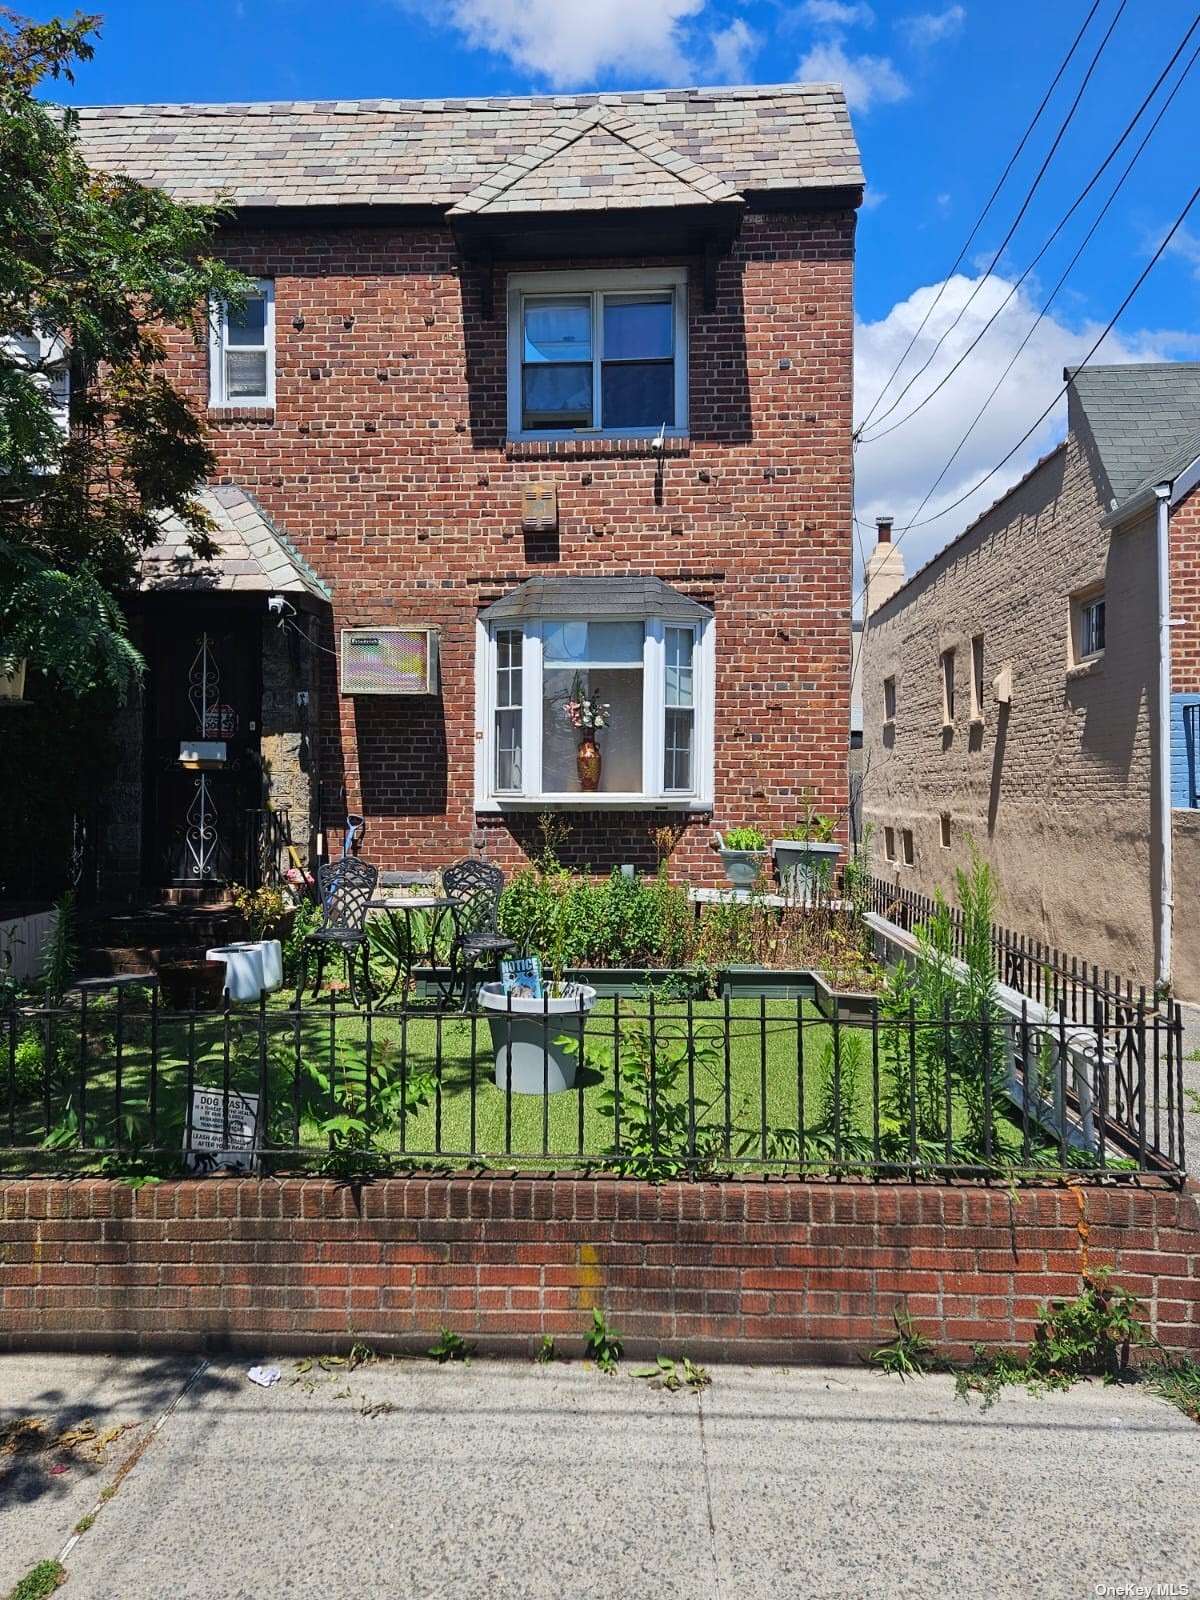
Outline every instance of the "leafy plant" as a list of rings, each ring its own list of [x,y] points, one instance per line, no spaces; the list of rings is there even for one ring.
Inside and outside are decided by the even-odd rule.
[[[1116,1383],[1128,1373],[1131,1348],[1154,1343],[1140,1315],[1140,1303],[1130,1291],[1110,1283],[1108,1268],[1084,1273],[1080,1293],[1069,1300],[1055,1300],[1040,1308],[1033,1344],[1024,1358],[1012,1353],[992,1354],[976,1347],[973,1363],[957,1375],[957,1393],[965,1400],[973,1393],[981,1394],[985,1410],[992,1405],[1005,1385],[1022,1384],[1032,1393],[1067,1388],[1080,1377],[1097,1376]]]
[[[1173,1404],[1193,1421],[1200,1422],[1200,1364],[1189,1358],[1181,1358],[1173,1363],[1169,1361],[1150,1365],[1142,1371],[1151,1392]]]
[[[689,1357],[683,1356],[677,1360],[660,1354],[655,1359],[655,1366],[634,1372],[636,1378],[649,1381],[649,1386],[675,1392],[686,1387],[697,1393],[711,1385],[712,1378],[706,1369],[692,1362]]]
[[[543,1334],[540,1340],[534,1358],[538,1364],[545,1365],[553,1363],[556,1359],[556,1345],[554,1337],[548,1334]]]
[[[44,986],[47,997],[55,1004],[61,1003],[63,996],[75,979],[79,960],[76,920],[76,897],[74,889],[69,889],[60,896],[55,906],[55,915],[43,947]]]
[[[871,1352],[870,1361],[883,1372],[905,1379],[925,1374],[931,1370],[935,1354],[935,1346],[920,1331],[907,1311],[896,1306],[892,1314],[896,1337]]]
[[[285,979],[289,984],[298,981],[301,972],[303,946],[309,935],[321,924],[321,907],[309,900],[302,900],[297,904],[289,933],[282,943],[282,955]],[[373,934],[374,920],[369,928]]]
[[[37,1564],[18,1582],[9,1595],[8,1600],[44,1600],[67,1580],[67,1570],[56,1560],[45,1560]]]
[[[466,1361],[471,1356],[474,1347],[467,1344],[461,1336],[447,1327],[442,1325],[437,1340],[428,1352],[429,1357],[440,1364]]]
[[[724,849],[734,851],[761,851],[766,849],[767,840],[761,830],[753,826],[743,825],[727,829],[722,834]]]
[[[281,889],[265,885],[253,890],[241,885],[234,885],[231,889],[231,897],[236,908],[246,921],[251,939],[257,941],[272,937],[280,925],[289,906]]]
[[[616,1061],[602,1068],[609,1079],[597,1103],[602,1114],[612,1120],[615,1139],[608,1152],[610,1166],[621,1173],[652,1182],[663,1182],[689,1171],[696,1174],[711,1170],[720,1150],[720,1133],[704,1121],[719,1094],[720,1035],[716,1026],[693,1025],[689,1043],[687,1025],[664,1016],[652,1032],[648,1016],[623,1018],[612,1045],[588,1043],[591,1060],[616,1050]],[[693,1080],[708,1077],[712,1086],[710,1097],[689,1110],[687,1093],[689,1064]]]
[[[621,1336],[606,1321],[600,1308],[595,1307],[592,1313],[592,1323],[585,1336],[584,1343],[586,1354],[603,1373],[610,1374],[614,1372],[621,1358],[623,1347]]]
[[[833,840],[838,820],[834,816],[813,812],[800,823],[789,826],[777,834],[778,838],[785,841],[809,843],[829,843]]]
[[[398,1045],[387,1041],[368,1047],[347,1041],[331,1076],[328,1063],[306,1055],[303,1064],[310,1088],[307,1110],[330,1145],[322,1170],[343,1179],[375,1175],[390,1170],[392,1156],[383,1141],[403,1117],[413,1115],[430,1103],[435,1089],[431,1072],[410,1067],[405,1073]]]

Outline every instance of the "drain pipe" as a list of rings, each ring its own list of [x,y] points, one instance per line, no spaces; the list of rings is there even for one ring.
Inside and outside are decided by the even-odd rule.
[[[1169,550],[1170,483],[1160,483],[1155,487],[1158,621],[1158,723],[1155,758],[1159,808],[1160,853],[1158,967],[1157,986],[1161,994],[1169,993],[1172,965],[1173,901],[1173,874],[1171,780],[1171,608]]]

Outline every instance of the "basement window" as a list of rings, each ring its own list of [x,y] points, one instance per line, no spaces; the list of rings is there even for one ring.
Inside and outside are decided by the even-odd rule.
[[[581,436],[624,437],[685,436],[687,425],[687,352],[686,269],[668,269],[516,274],[509,278],[508,317],[508,433],[514,439],[569,439]]]
[[[224,301],[215,301],[210,310],[210,406],[273,406],[275,396],[275,328],[274,285],[272,280],[260,278],[243,304],[237,308]]]

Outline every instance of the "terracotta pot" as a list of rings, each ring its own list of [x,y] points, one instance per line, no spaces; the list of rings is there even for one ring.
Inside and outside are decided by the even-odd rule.
[[[602,761],[600,750],[594,739],[588,736],[579,743],[577,751],[577,766],[581,790],[592,792],[597,790],[600,782]]]
[[[224,964],[201,959],[178,959],[158,964],[158,975],[163,1001],[170,1010],[191,1009],[194,1003],[196,1010],[210,1010],[220,1008],[225,978]]]

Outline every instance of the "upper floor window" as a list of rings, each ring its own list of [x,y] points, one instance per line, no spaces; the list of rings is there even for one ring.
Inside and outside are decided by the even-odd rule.
[[[943,713],[943,727],[949,727],[953,725],[955,718],[955,649],[949,649],[942,652],[941,659]]]
[[[223,301],[214,304],[210,318],[210,404],[234,406],[273,405],[275,386],[275,339],[274,286],[272,280],[261,278],[243,304],[236,308]]]
[[[509,278],[508,319],[508,433],[513,438],[573,438],[582,434],[617,437],[685,434],[687,425],[687,349],[686,270],[669,269],[517,274]]]
[[[1071,639],[1071,665],[1083,665],[1101,656],[1105,650],[1106,620],[1106,600],[1104,590],[1094,586],[1071,597],[1070,635]]]
[[[896,676],[888,676],[883,680],[884,702],[884,720],[888,723],[894,723],[896,715]]]
[[[978,724],[984,722],[984,634],[977,634],[971,640],[971,699],[970,716],[972,723]]]

